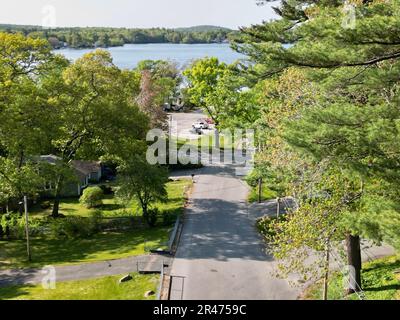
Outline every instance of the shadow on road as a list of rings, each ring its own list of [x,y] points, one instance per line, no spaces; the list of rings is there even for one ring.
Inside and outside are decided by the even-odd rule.
[[[186,215],[184,228],[180,244],[178,256],[185,259],[214,259],[220,261],[226,261],[229,259],[236,259],[266,261],[271,261],[273,258],[266,254],[261,238],[255,230],[255,224],[249,217],[245,203],[237,203],[216,199],[195,199],[195,206],[188,210]]]

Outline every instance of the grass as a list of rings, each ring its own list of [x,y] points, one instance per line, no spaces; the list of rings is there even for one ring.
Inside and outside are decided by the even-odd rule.
[[[277,198],[277,193],[274,191],[268,188],[267,186],[263,185],[262,189],[261,200],[264,201],[265,201]],[[258,202],[258,187],[255,187],[251,189],[251,190],[248,197],[248,202],[251,203]]]
[[[367,300],[400,300],[400,274],[395,272],[400,270],[400,256],[393,256],[367,263],[363,266],[362,276],[363,290]],[[343,299],[354,300],[359,300],[358,296],[354,294],[347,296],[344,295],[343,286],[343,279],[342,275],[338,273],[334,273],[329,281],[328,298],[330,300],[339,300]],[[317,282],[306,290],[304,294],[304,299],[319,300],[322,296],[322,282]]]
[[[22,268],[29,267],[39,267],[46,265],[74,264],[117,259],[146,254],[148,249],[162,247],[168,240],[172,227],[159,226],[154,228],[143,227],[123,232],[109,232],[97,234],[87,239],[77,239],[73,240],[45,238],[31,238],[31,248],[33,261],[29,263],[26,259],[26,245],[24,240],[0,241],[0,269]],[[191,180],[186,179],[167,183],[167,188],[169,199],[166,203],[157,203],[156,205],[162,213],[166,213],[178,215],[182,213],[185,201],[184,190],[191,185]],[[93,209],[88,209],[81,205],[77,199],[66,199],[61,202],[60,212],[67,215],[89,216]],[[105,217],[125,215],[127,211],[122,212],[117,201],[111,197],[107,197],[100,209]],[[41,210],[35,209],[33,216],[38,217],[50,214],[51,209]],[[139,210],[136,204],[131,204],[130,214]]]
[[[159,275],[146,275],[132,274],[133,279],[131,281],[119,284],[118,281],[122,276],[111,276],[89,280],[85,280],[62,282],[56,283],[56,289],[45,289],[40,285],[26,285],[6,287],[0,288],[0,299],[25,300],[155,300],[155,295],[145,298],[144,294],[148,291],[156,292],[159,280]]]
[[[213,152],[212,151],[215,145],[215,136],[216,135],[213,134],[209,135],[202,135],[197,139],[184,139],[180,138],[176,140],[177,145],[178,149],[185,145],[185,144],[190,145],[197,146],[199,151],[201,151],[201,146],[205,146],[208,144],[209,148],[209,152]],[[232,143],[231,139],[225,139],[223,135],[220,135],[220,148],[221,150],[228,149],[236,149],[234,143]]]
[[[46,265],[75,264],[116,259],[146,254],[145,246],[149,248],[157,247],[161,247],[168,239],[171,227],[158,227],[156,228],[149,228],[117,233],[100,233],[88,239],[80,239],[72,240],[64,239],[60,240],[56,239],[36,238],[31,239],[32,262],[29,263],[26,259],[26,245],[24,240],[6,241],[0,241],[0,269],[22,268],[29,267],[40,267]]]
[[[133,201],[130,203],[125,203],[111,195],[105,195],[102,201],[103,205],[95,209],[91,209],[87,208],[80,203],[78,198],[66,198],[61,200],[60,207],[60,212],[66,216],[70,215],[88,217],[97,210],[102,212],[103,217],[123,217],[141,214],[141,210],[138,204]],[[185,188],[189,187],[191,183],[191,179],[182,179],[182,180],[167,182],[168,201],[164,203],[155,203],[155,206],[162,212],[181,212],[184,199],[183,195]],[[51,214],[51,208],[47,209],[41,209],[39,205],[37,205],[30,209],[30,216],[35,217],[45,216]]]

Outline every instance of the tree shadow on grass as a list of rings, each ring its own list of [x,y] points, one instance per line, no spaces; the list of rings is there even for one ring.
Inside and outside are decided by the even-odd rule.
[[[391,285],[386,285],[377,287],[373,287],[365,288],[362,290],[368,292],[377,292],[393,290],[400,290],[400,284],[393,284]]]
[[[80,239],[72,240],[35,238],[31,240],[32,248],[32,256],[33,260],[31,264],[25,263],[25,243],[22,241],[12,241],[4,245],[5,251],[0,255],[0,259],[6,260],[12,258],[14,263],[9,268],[22,267],[39,267],[45,265],[71,263],[90,262],[144,254],[144,242],[162,243],[168,239],[168,228],[162,227],[152,229],[148,228],[127,231],[125,232],[112,232],[102,233],[86,239]]]
[[[126,209],[126,206],[122,205],[123,204],[113,203],[109,203],[107,204],[103,204],[97,208],[103,211],[114,211],[119,210]]]
[[[26,285],[16,285],[4,287],[0,287],[0,300],[6,300],[18,298],[18,297],[29,294],[29,293],[26,288],[33,287],[33,285],[29,285],[25,284]]]

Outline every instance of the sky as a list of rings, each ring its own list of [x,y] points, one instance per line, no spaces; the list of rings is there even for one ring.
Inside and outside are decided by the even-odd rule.
[[[241,26],[247,26],[275,18],[271,5],[257,6],[255,0],[1,0],[0,13],[0,23],[5,24],[42,25],[48,27],[80,27],[93,26],[142,28],[155,27],[164,27],[169,28],[202,25],[217,25],[235,29]]]

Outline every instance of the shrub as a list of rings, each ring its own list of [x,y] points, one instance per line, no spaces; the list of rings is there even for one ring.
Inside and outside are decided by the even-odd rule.
[[[274,237],[276,235],[279,221],[280,222],[282,222],[287,220],[287,215],[279,215],[279,219],[275,216],[271,217],[269,216],[261,218],[257,220],[257,228],[258,230],[265,238],[270,239]]]
[[[100,187],[102,190],[104,195],[110,195],[114,194],[113,189],[111,186],[105,185],[101,185]]]
[[[253,170],[252,172],[245,177],[245,181],[246,181],[248,185],[254,188],[257,187],[259,178],[259,176],[256,171]]]
[[[40,205],[41,209],[48,209],[52,206],[51,205],[50,201],[43,201]]]
[[[103,192],[101,188],[97,187],[90,187],[84,190],[82,195],[80,198],[80,203],[84,205],[88,208],[94,208],[102,205]]]
[[[94,233],[95,232],[100,232],[102,229],[102,225],[103,215],[101,211],[96,210],[90,214],[90,222],[91,226],[90,226]]]
[[[25,232],[25,218],[21,217],[17,214],[13,213],[14,214],[6,214],[1,217],[0,225],[4,235],[8,238],[13,239],[25,239],[26,235]],[[32,236],[42,235],[44,232],[44,223],[43,219],[30,219],[29,224],[29,234]]]
[[[162,215],[163,221],[163,225],[166,226],[170,226],[174,224],[176,222],[177,218],[177,214],[176,213],[172,213],[168,212]]]
[[[150,227],[155,227],[156,225],[159,213],[159,210],[156,208],[152,209],[149,209],[145,218]]]
[[[57,238],[62,237],[69,239],[86,238],[92,236],[96,231],[93,226],[92,221],[90,221],[90,218],[87,218],[75,216],[67,216],[66,218],[53,220],[53,221],[50,225],[50,231],[53,237]]]

